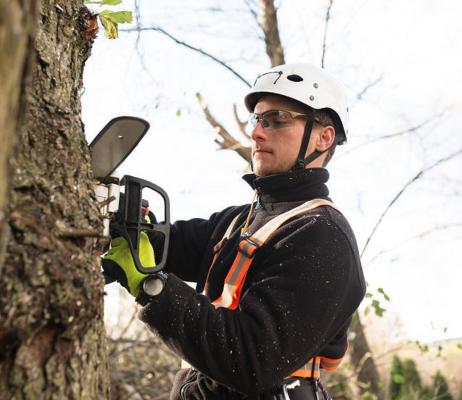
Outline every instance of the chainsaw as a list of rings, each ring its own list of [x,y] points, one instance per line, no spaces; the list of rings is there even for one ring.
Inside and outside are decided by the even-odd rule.
[[[104,222],[104,230],[103,235],[107,237],[122,236],[127,240],[134,263],[139,272],[145,274],[156,274],[166,266],[170,234],[170,203],[167,193],[159,186],[146,180],[126,174],[121,179],[116,170],[126,159],[143,138],[149,129],[149,123],[141,118],[124,116],[111,119],[90,144],[93,173],[97,181],[95,192]],[[139,255],[140,234],[143,230],[150,237],[157,237],[156,243],[160,243],[160,251],[156,255],[156,265],[142,265]],[[150,210],[150,202],[145,198],[150,191],[156,194],[156,200],[160,198],[163,203],[163,219],[158,223],[159,215],[153,214]],[[105,275],[106,284],[111,283],[112,279]]]

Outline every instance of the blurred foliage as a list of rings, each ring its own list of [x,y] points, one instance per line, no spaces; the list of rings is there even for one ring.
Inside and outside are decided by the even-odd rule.
[[[180,361],[177,356],[167,349],[156,336],[148,333],[132,339],[124,338],[108,339],[109,366],[111,383],[111,400],[155,400],[168,399],[174,376],[180,367]]]
[[[388,394],[388,400],[454,400],[449,390],[449,387],[445,378],[441,371],[437,371],[433,379],[432,387],[424,386],[414,360],[408,359],[403,361],[395,354],[393,357],[390,372],[390,380]]]
[[[383,288],[378,288],[376,293],[369,291],[366,293],[365,298],[370,301],[370,304],[366,306],[365,311],[366,317],[372,309],[378,317],[382,317],[387,310],[383,307],[384,302],[390,302],[390,297],[386,293]]]
[[[434,398],[438,400],[453,400],[453,398],[449,391],[448,383],[447,383],[446,379],[442,373],[442,372],[438,370],[435,375],[433,380]]]

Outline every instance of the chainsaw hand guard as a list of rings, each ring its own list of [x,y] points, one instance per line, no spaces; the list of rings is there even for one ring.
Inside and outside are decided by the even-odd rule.
[[[148,181],[135,177],[126,174],[119,183],[125,187],[124,199],[118,212],[120,217],[111,228],[116,231],[127,240],[132,257],[136,268],[140,273],[149,274],[157,273],[166,266],[170,234],[170,205],[167,193],[160,187]],[[142,231],[146,232],[148,236],[153,233],[159,233],[163,235],[162,256],[161,260],[154,266],[143,266],[140,260],[139,253],[140,235]],[[160,195],[164,202],[164,218],[162,223],[153,223],[145,222],[145,218],[142,214],[142,197],[143,189],[148,189],[153,191]]]

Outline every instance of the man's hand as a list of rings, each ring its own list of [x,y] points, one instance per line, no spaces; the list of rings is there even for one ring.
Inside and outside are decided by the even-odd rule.
[[[141,273],[136,269],[127,240],[121,236],[114,238],[111,242],[111,246],[108,252],[102,261],[102,265],[105,277],[111,281],[117,280],[120,284],[128,290],[130,294],[136,297],[139,292],[139,286],[141,282],[147,275]],[[139,255],[141,263],[144,267],[155,266],[154,250],[145,232],[141,232],[139,246]]]

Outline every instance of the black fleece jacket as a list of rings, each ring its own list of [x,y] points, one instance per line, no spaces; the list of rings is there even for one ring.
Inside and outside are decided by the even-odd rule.
[[[282,380],[313,356],[342,357],[347,347],[346,333],[352,315],[359,305],[365,293],[365,285],[355,238],[344,216],[330,207],[320,207],[290,221],[277,230],[257,252],[246,278],[239,306],[236,310],[214,307],[211,302],[221,295],[225,277],[236,255],[240,232],[250,207],[246,205],[226,209],[211,216],[208,220],[198,219],[176,222],[172,227],[167,270],[169,274],[164,291],[152,300],[141,312],[141,319],[164,340],[167,345],[195,368],[179,372],[171,394],[171,399],[241,399],[243,393],[254,398],[258,394],[281,385]],[[328,171],[322,168],[261,178],[252,175],[244,177],[259,194],[259,200],[249,228],[250,234],[272,218],[313,198],[329,198],[327,189]],[[206,295],[201,294],[211,262],[213,246],[220,241],[231,220],[239,214],[237,227],[222,250],[210,273]],[[183,280],[197,282],[196,291],[185,284]]]

